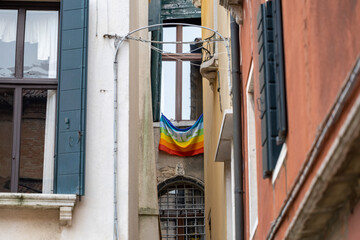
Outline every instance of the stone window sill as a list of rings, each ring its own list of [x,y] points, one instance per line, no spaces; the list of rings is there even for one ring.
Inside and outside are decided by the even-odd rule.
[[[0,193],[0,208],[24,208],[47,209],[60,209],[60,215],[59,219],[62,226],[71,226],[72,220],[72,211],[76,203],[76,194],[41,194],[19,193]]]

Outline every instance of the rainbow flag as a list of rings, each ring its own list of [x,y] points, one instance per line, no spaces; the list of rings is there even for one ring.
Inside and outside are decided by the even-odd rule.
[[[193,156],[199,154],[204,153],[204,142],[203,115],[201,115],[194,125],[190,127],[185,129],[181,129],[177,128],[163,115],[161,115],[160,122],[160,136],[159,149],[173,155],[184,156]]]

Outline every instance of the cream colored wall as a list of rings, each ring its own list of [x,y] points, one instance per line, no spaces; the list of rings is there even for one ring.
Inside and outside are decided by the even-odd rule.
[[[124,37],[135,25],[146,25],[147,7],[148,1],[142,0],[136,5],[134,1],[122,0],[89,0],[89,28],[87,108],[86,160],[85,179],[85,195],[77,202],[73,212],[72,227],[60,227],[59,220],[59,210],[0,209],[0,239],[71,239],[113,239],[113,220],[114,216],[113,191],[113,102],[114,84],[113,77],[114,41],[103,38],[103,34],[114,33]],[[121,240],[138,240],[139,228],[138,214],[139,166],[139,123],[141,119],[143,129],[147,127],[146,119],[152,119],[150,115],[149,94],[146,88],[149,84],[148,59],[148,51],[129,47],[129,43],[125,42],[121,47],[119,54],[118,95],[119,114],[118,119],[118,196],[118,226]],[[155,198],[146,198],[141,202],[156,206],[157,202]],[[151,153],[147,152],[148,156],[144,153],[141,157],[152,159]],[[139,117],[139,106],[141,102],[141,112],[147,114]],[[144,88],[139,91],[139,80]],[[157,191],[155,182],[152,192]],[[152,136],[152,125],[148,134]],[[154,149],[151,144],[146,149]],[[129,67],[136,63],[135,67]]]
[[[133,212],[131,215],[138,216],[138,221],[132,220],[130,224],[134,227],[130,230],[131,234],[129,239],[151,240],[153,239],[157,240],[160,238],[159,227],[159,218],[156,176],[155,155],[154,151],[153,130],[150,73],[150,49],[148,44],[130,41],[130,69],[132,81],[137,79],[138,85],[138,98],[134,95],[130,94],[130,101],[138,106],[139,124],[133,131],[138,131],[137,138],[138,142],[133,142],[131,152],[135,153],[132,157],[138,157],[139,163],[137,166],[139,170],[139,174],[131,177],[138,177],[138,187],[133,185],[134,189],[138,189],[138,201],[134,201],[138,209],[138,213]],[[132,30],[148,25],[148,5],[146,0],[131,1],[130,9],[132,13],[130,17],[130,25]],[[149,38],[148,29],[143,29],[135,35],[144,39]]]
[[[114,45],[112,40],[104,39],[103,35],[107,33],[116,33],[124,36],[129,30],[129,1],[124,0],[118,1],[114,0],[104,1],[89,0],[89,28],[88,75],[87,108],[87,134],[85,184],[85,195],[75,208],[73,226],[62,231],[62,239],[111,239],[113,235],[113,116],[113,73]],[[130,169],[129,162],[129,91],[129,46],[126,42],[121,48],[119,54],[119,65],[121,70],[118,76],[118,95],[119,107],[118,130],[119,134],[118,139],[118,203],[119,231],[120,239],[129,239],[129,173]]]
[[[59,212],[55,210],[34,210],[26,209],[28,210],[6,209],[1,209],[0,212],[0,239],[33,240],[43,239],[50,240],[56,240],[61,239],[61,228],[58,221],[59,216]]]
[[[207,79],[203,79],[204,116],[205,142],[204,166],[205,178],[205,205],[206,227],[206,238],[210,239],[209,225],[208,225],[210,211],[211,213],[211,239],[226,239],[226,191],[225,172],[224,164],[220,162],[214,162],[214,158],[216,150],[221,125],[223,116],[223,110],[232,108],[230,93],[228,83],[228,61],[226,49],[222,43],[219,43],[218,49],[219,57],[219,66],[220,78],[216,80],[214,86],[210,86]],[[229,37],[229,17],[226,12],[222,7],[218,6],[217,11],[214,11],[214,0],[202,0],[202,24],[207,27],[214,28],[217,26],[219,32],[225,37]],[[203,29],[203,39],[212,34],[208,31]],[[221,112],[219,94],[216,90],[219,85],[220,80]],[[217,18],[212,15],[217,12]],[[215,24],[213,19],[217,19]]]

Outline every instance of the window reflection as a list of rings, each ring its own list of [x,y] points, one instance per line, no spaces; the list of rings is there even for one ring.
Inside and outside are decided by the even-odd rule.
[[[21,144],[20,163],[19,192],[32,193],[42,193],[43,162],[44,150],[45,123],[46,117],[47,90],[25,89],[23,91],[23,96],[21,128]]]
[[[161,98],[161,112],[165,114],[165,116],[169,119],[175,119],[175,96],[176,92],[175,88],[176,78],[176,62],[171,61],[171,62],[162,61],[162,67]]]
[[[166,42],[175,42],[176,40],[176,27],[164,27],[163,30],[163,41]],[[176,44],[163,44],[163,51],[167,53],[175,53],[176,51]]]
[[[26,11],[25,39],[24,52],[24,78],[56,78],[57,63],[58,29],[58,11]]]
[[[0,68],[0,77],[14,77],[15,73],[15,55],[16,43],[17,21],[17,10],[0,10]]]
[[[11,167],[12,157],[13,127],[13,122],[14,100],[14,89],[0,89],[0,131],[1,135],[0,140],[0,192],[10,192],[10,185]]]
[[[197,39],[201,40],[201,28],[195,27],[187,27],[185,26],[183,30],[183,42],[192,42]],[[189,43],[187,44],[183,44],[183,52],[186,53],[193,53],[195,52],[193,48],[192,49]]]

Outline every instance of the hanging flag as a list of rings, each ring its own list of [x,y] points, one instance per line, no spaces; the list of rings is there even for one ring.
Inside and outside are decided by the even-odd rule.
[[[204,153],[204,146],[203,115],[201,115],[194,125],[190,127],[185,129],[181,129],[177,128],[162,114],[160,120],[160,136],[159,149],[173,155],[184,156],[193,156],[199,154]]]

